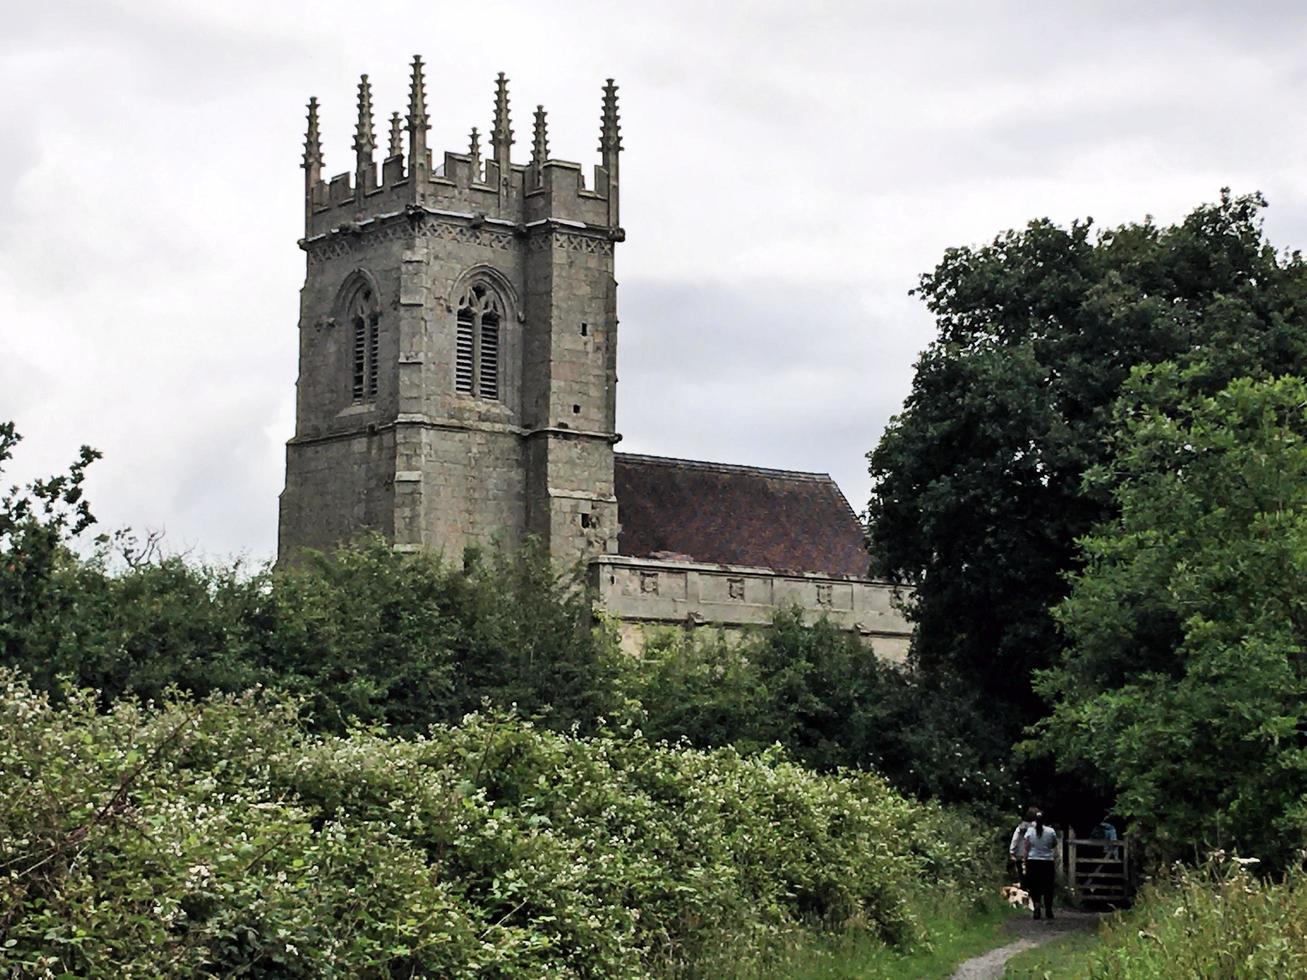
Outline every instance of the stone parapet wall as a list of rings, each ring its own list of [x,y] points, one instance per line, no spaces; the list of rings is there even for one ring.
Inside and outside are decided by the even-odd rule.
[[[590,580],[602,610],[620,620],[624,647],[638,655],[642,633],[646,628],[712,626],[736,633],[768,626],[777,610],[797,605],[811,622],[824,616],[840,627],[859,636],[882,659],[899,662],[905,659],[913,630],[897,606],[909,591],[884,582],[801,573],[789,574],[762,568],[604,555],[591,560]]]

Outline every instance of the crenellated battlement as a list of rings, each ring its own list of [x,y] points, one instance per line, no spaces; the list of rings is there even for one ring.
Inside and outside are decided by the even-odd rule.
[[[397,215],[440,214],[461,217],[475,225],[487,222],[511,227],[521,236],[542,224],[561,223],[620,241],[618,164],[621,147],[616,85],[609,78],[603,90],[599,150],[601,157],[588,184],[581,164],[549,158],[546,111],[539,105],[534,112],[530,162],[523,164],[511,162],[512,132],[507,78],[501,72],[495,82],[494,116],[489,136],[489,154],[483,156],[480,132],[472,128],[467,152],[446,152],[435,166],[426,140],[429,128],[423,60],[413,57],[407,113],[392,112],[385,156],[378,162],[371,85],[364,74],[358,87],[353,170],[325,177],[317,98],[309,99],[303,166],[305,173],[305,244],[379,225]]]
[[[366,74],[358,82],[351,165],[326,170],[317,99],[310,99],[304,148],[305,280],[301,290],[295,436],[287,446],[287,485],[282,500],[279,546],[283,558],[304,547],[330,547],[370,527],[400,549],[431,548],[450,556],[537,538],[563,564],[615,549],[618,527],[613,486],[616,414],[617,286],[614,273],[616,243],[623,239],[618,208],[620,137],[616,87],[611,80],[603,87],[597,168],[552,158],[546,108],[534,105],[515,160],[508,80],[501,72],[493,83],[492,118],[457,150],[432,151],[423,60],[414,57],[405,110],[375,115],[373,89]]]

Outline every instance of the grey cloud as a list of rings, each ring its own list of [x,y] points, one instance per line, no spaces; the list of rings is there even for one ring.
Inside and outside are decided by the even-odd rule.
[[[117,3],[100,0],[43,0],[6,15],[6,32],[0,36],[0,57],[18,59],[40,51],[46,64],[74,77],[104,61],[114,69],[112,77],[65,95],[70,99],[109,103],[124,96],[123,81],[151,95],[176,99],[221,95],[255,80],[290,73],[296,63],[308,60],[316,49],[301,36],[277,28],[275,20],[259,16],[258,7],[248,7],[248,20],[237,24],[214,14],[217,9],[207,4],[142,0],[132,3]]]
[[[1289,246],[1307,240],[1307,130],[1294,123],[1307,101],[1305,4],[1108,0],[1072,4],[868,2],[670,2],[642,5],[566,0],[548,6],[505,0],[458,6],[390,0],[366,9],[342,0],[307,5],[197,0],[49,0],[8,11],[0,46],[0,78],[10,95],[0,113],[0,416],[14,413],[27,434],[21,464],[33,473],[58,471],[83,440],[106,450],[89,492],[106,525],[166,526],[172,541],[211,552],[271,553],[295,363],[296,292],[302,280],[299,150],[305,94],[322,97],[329,169],[347,169],[356,73],[371,72],[380,109],[403,108],[409,55],[428,56],[434,147],[460,147],[471,124],[485,125],[494,70],[511,75],[521,158],[532,104],[545,102],[558,155],[592,163],[601,78],[620,80],[625,134],[619,408],[625,449],[833,472],[856,508],[866,503],[865,454],[908,390],[915,353],[931,338],[930,317],[906,292],[947,246],[985,239],[1035,216],[1171,220],[1227,183],[1269,193],[1271,240]]]
[[[863,457],[907,392],[909,366],[922,337],[924,310],[900,322],[864,312],[862,291],[857,283],[814,283],[795,288],[757,283],[723,287],[691,282],[657,283],[635,281],[624,287],[619,355],[619,424],[627,450],[832,473],[858,510],[865,504],[867,482]]]
[[[16,421],[25,418],[39,399],[42,392],[48,390],[56,380],[50,372],[40,367],[32,361],[16,352],[10,351],[0,358],[0,421]]]

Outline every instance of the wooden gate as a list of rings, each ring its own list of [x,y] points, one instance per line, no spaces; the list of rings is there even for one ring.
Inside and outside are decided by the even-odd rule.
[[[1070,827],[1063,840],[1063,859],[1061,865],[1074,905],[1110,905],[1116,907],[1128,905],[1133,895],[1133,878],[1131,868],[1131,842],[1124,838],[1114,841],[1097,838],[1077,838]]]

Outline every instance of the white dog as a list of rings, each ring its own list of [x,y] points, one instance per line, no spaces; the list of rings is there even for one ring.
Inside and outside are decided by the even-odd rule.
[[[1028,892],[1016,884],[1002,886],[1000,890],[1001,897],[1012,907],[1032,910],[1033,906]]]

